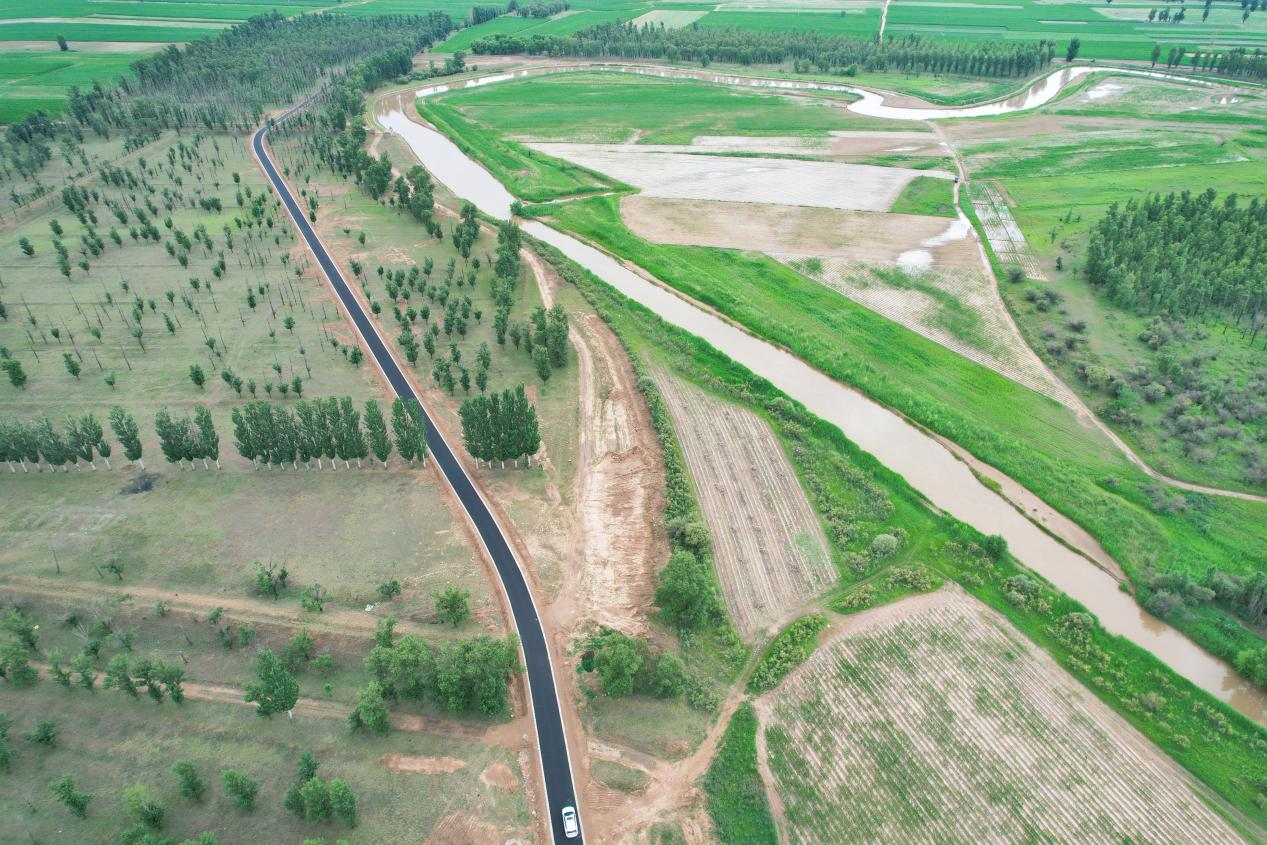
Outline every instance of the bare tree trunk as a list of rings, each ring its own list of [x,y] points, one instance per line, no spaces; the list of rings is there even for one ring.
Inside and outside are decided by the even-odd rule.
[[[215,459],[215,463],[217,467],[217,469],[221,469],[221,464],[219,458]]]
[[[142,471],[145,469],[143,459],[138,459],[139,466]]]
[[[107,467],[107,471],[112,470],[112,467],[109,458],[104,458],[103,456],[103,459]]]
[[[204,469],[208,469],[209,471],[209,465],[207,460],[205,457],[202,459],[204,464]]]

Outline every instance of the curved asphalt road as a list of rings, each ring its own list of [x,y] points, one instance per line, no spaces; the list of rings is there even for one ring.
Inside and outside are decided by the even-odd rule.
[[[564,730],[549,653],[538,614],[519,563],[488,506],[420,401],[428,446],[436,462],[467,513],[499,575],[512,612],[525,657],[531,709],[535,725],[553,841],[559,845],[582,842],[581,838],[565,839],[559,811],[567,805],[577,806]],[[395,391],[403,400],[418,399],[389,349],[345,281],[338,268],[275,167],[264,144],[268,129],[267,125],[254,133],[251,143],[256,158],[279,195],[375,360]],[[300,105],[282,115],[279,120],[287,119]]]

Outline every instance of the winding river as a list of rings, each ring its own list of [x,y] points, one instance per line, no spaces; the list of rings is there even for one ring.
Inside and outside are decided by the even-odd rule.
[[[612,256],[540,222],[527,221],[523,230],[550,244],[618,290],[670,322],[702,338],[842,430],[853,441],[902,476],[939,508],[989,534],[1002,534],[1016,557],[1093,612],[1108,631],[1125,637],[1158,656],[1180,674],[1261,724],[1267,724],[1267,696],[1240,677],[1233,669],[1160,620],[1143,611],[1113,576],[1052,538],[984,484],[944,446],[894,412],[820,372],[793,355],[747,333],[700,306],[659,285]],[[1011,99],[960,109],[886,107],[882,95],[847,86],[794,80],[752,79],[712,73],[621,65],[590,65],[571,68],[531,68],[418,90],[418,97],[538,74],[597,69],[696,79],[719,83],[790,89],[838,90],[862,97],[848,107],[864,115],[913,120],[994,115],[1035,107],[1051,100],[1068,84],[1087,74],[1109,69],[1078,67],[1052,73]],[[514,197],[492,175],[441,134],[408,114],[415,112],[411,95],[388,95],[377,104],[376,118],[384,128],[400,136],[432,174],[452,191],[496,218],[508,218]],[[1140,71],[1140,75],[1166,77]]]

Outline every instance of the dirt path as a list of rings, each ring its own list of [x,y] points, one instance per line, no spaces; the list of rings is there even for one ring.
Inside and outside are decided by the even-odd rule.
[[[64,603],[82,602],[89,604],[107,599],[138,600],[154,604],[161,600],[169,603],[171,612],[188,614],[198,618],[217,608],[222,608],[227,620],[309,628],[318,631],[368,637],[373,635],[376,624],[383,617],[359,611],[331,607],[319,613],[302,613],[293,605],[229,596],[174,591],[128,584],[115,585],[105,582],[91,586],[29,576],[8,576],[0,579],[0,593],[15,593],[51,599]],[[401,620],[395,628],[398,633],[429,634],[431,627]]]

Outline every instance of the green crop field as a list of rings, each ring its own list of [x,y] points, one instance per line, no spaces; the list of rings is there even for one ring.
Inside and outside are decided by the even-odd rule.
[[[889,11],[886,36],[913,34],[969,40],[988,39],[1030,40],[1054,40],[1062,51],[1072,37],[1081,40],[1080,58],[1147,61],[1155,43],[1163,44],[1163,52],[1171,46],[1186,46],[1189,51],[1214,47],[1228,49],[1234,46],[1267,47],[1267,17],[1255,11],[1242,23],[1240,3],[1215,2],[1208,20],[1202,24],[1200,5],[1187,10],[1183,22],[1148,22],[1147,15],[1154,4],[1089,2],[1047,2],[1043,0],[1011,0],[1005,5],[973,8],[971,4],[922,0],[914,3],[894,2]]]

